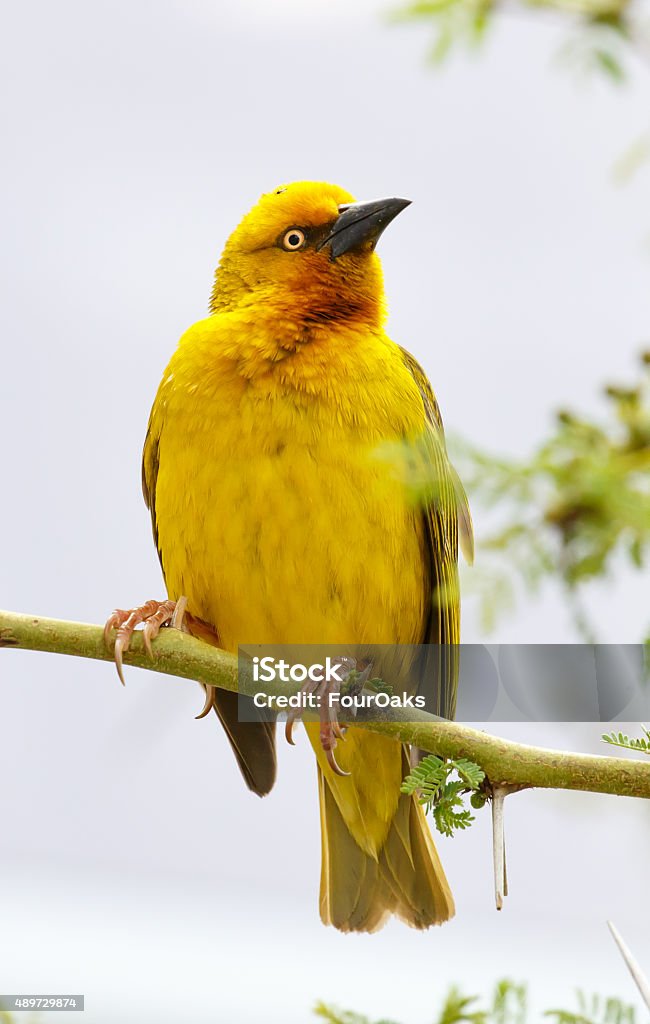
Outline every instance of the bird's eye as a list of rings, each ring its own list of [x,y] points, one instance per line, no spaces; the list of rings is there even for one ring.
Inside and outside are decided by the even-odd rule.
[[[285,250],[290,251],[295,251],[301,249],[305,243],[305,234],[300,228],[290,228],[285,234],[282,240],[282,244]]]

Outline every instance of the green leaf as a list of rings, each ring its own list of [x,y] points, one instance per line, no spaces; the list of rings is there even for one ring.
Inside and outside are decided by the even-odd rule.
[[[638,751],[650,755],[650,731],[644,726],[641,727],[646,737],[635,738],[631,738],[621,732],[617,733],[602,734],[602,740],[608,744],[631,750]]]
[[[485,778],[485,772],[475,763],[463,758],[452,761],[458,773],[468,784],[471,788],[476,789],[481,785]]]

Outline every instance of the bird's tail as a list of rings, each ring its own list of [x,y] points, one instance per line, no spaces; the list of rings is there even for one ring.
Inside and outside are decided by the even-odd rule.
[[[392,913],[411,926],[422,929],[448,920],[454,913],[454,901],[422,808],[415,797],[402,794],[382,848],[375,858],[358,845],[343,817],[330,787],[323,776],[323,769],[318,766],[322,843],[320,912],[323,922],[344,931],[376,931]],[[405,767],[408,772],[408,762],[404,748]]]

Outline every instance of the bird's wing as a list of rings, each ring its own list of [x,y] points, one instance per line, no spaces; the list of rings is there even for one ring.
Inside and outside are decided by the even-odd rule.
[[[164,568],[162,554],[159,544],[156,511],[156,487],[159,464],[159,447],[160,433],[154,421],[155,405],[150,414],[142,455],[142,488],[145,504],[151,514],[152,531],[164,578]]]
[[[263,720],[251,698],[227,690],[215,689],[214,694],[214,708],[225,730],[243,776],[249,788],[260,796],[266,795],[274,784],[277,766],[275,746],[275,719],[268,721],[268,713]],[[149,420],[142,456],[142,486],[145,503],[151,514],[152,530],[164,578],[165,574],[164,553],[159,539],[156,512],[156,489],[159,467],[160,439],[163,423],[155,402]],[[218,623],[206,624],[194,619],[195,633],[199,638],[218,646]],[[188,623],[192,631],[192,617],[190,613]],[[177,598],[182,595],[169,595]]]
[[[441,414],[431,386],[422,368],[410,353],[402,349],[405,363],[419,389],[426,413],[427,427],[423,441],[428,482],[423,496],[423,511],[428,561],[428,577],[430,581],[429,614],[421,643],[433,646],[424,653],[425,663],[422,674],[428,711],[452,719],[455,712],[458,671],[460,632],[460,605],[457,562],[459,542],[467,560],[471,562],[473,555],[473,531],[467,496],[447,454]]]

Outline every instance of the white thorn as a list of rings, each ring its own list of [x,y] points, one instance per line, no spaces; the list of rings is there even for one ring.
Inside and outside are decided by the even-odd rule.
[[[614,939],[645,1003],[647,1008],[650,1009],[650,984],[634,957],[615,926],[610,920],[607,924]]]
[[[492,797],[493,856],[495,897],[496,909],[500,911],[503,906],[504,897],[507,893],[507,885],[505,859],[504,808],[505,797],[508,792],[508,788],[494,787]]]

